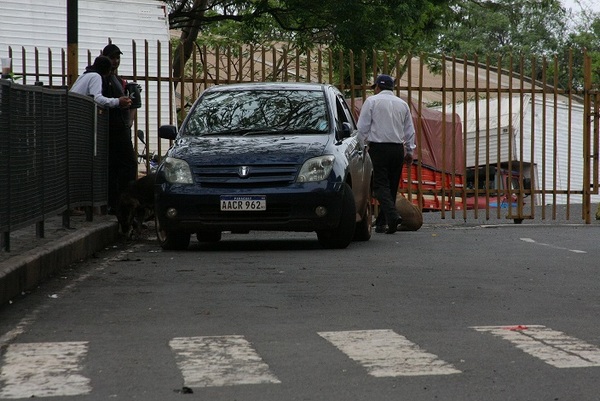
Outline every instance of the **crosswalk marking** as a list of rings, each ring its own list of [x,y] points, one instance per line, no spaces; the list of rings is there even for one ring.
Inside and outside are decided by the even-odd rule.
[[[473,326],[474,329],[481,332],[488,332],[495,336],[500,337],[513,343],[516,347],[529,354],[540,359],[549,364],[558,368],[572,368],[600,366],[600,350],[598,347],[591,345],[558,331],[553,330],[542,325],[520,325],[518,326]]]
[[[268,366],[255,351],[249,342],[239,335],[217,336],[185,337],[171,339],[169,344],[176,354],[177,364],[183,374],[185,386],[192,387],[231,386],[245,384],[280,383],[278,379],[271,373]]]
[[[88,355],[88,342],[58,342],[54,343],[18,343],[5,345],[0,356],[0,399],[14,399],[86,395],[92,392],[91,380],[82,374],[84,363]],[[281,383],[247,340],[241,335],[225,336],[178,337],[171,340],[169,345],[173,351],[176,363],[182,374],[185,386],[194,388],[256,384],[276,384]],[[365,368],[368,374],[375,377],[386,377],[457,374],[462,372],[452,365],[427,352],[403,336],[389,329],[377,330],[335,331],[318,332],[319,336]],[[472,326],[471,329],[508,341],[520,350],[557,368],[579,368],[600,367],[600,348],[542,325],[520,325],[516,326]]]
[[[87,342],[60,342],[56,343],[25,343],[8,345],[0,371],[0,398],[5,399],[83,395],[91,392],[90,380],[81,374],[80,366],[87,353]]]
[[[462,372],[448,363],[438,359],[437,356],[426,352],[403,336],[398,334],[391,330],[360,330],[356,331],[321,332],[317,333],[351,358],[364,366],[369,374],[376,377],[416,376],[421,375],[448,375]]]

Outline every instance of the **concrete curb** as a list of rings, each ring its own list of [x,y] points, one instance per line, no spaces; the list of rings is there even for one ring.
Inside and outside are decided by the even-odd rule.
[[[73,263],[89,257],[94,253],[117,241],[118,235],[118,224],[114,222],[104,222],[94,226],[82,228],[71,234],[8,260],[0,263],[0,306],[5,304],[17,296],[28,290],[34,288],[57,271],[68,266]]]

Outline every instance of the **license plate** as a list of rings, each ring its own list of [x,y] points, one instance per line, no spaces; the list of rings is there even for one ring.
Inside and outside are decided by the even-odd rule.
[[[222,195],[220,198],[220,211],[266,211],[266,196],[262,195],[246,196]]]

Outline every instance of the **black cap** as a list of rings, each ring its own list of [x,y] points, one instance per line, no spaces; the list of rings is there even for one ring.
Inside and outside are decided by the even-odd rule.
[[[102,52],[103,55],[109,57],[115,54],[124,54],[120,51],[119,47],[113,44],[107,44],[109,45],[105,46]]]
[[[373,89],[377,86],[378,86],[382,89],[393,89],[394,85],[394,80],[391,76],[383,74],[377,77],[374,83],[371,87],[371,89]]]

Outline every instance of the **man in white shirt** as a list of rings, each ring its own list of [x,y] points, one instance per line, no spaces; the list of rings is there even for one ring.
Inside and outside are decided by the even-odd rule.
[[[376,223],[376,232],[383,232],[391,234],[397,231],[399,225],[402,221],[395,206],[398,188],[402,173],[403,163],[411,165],[413,152],[416,146],[414,141],[415,133],[409,105],[393,93],[394,81],[390,75],[379,75],[372,87],[376,95],[367,98],[362,106],[358,122],[359,138],[368,145],[368,151],[373,163],[374,173],[374,194],[379,202],[381,208]]]
[[[106,97],[102,94],[103,86],[103,79],[110,74],[112,67],[112,63],[109,57],[103,56],[98,56],[92,65],[87,67],[84,73],[78,77],[76,81],[72,86],[70,90],[72,92],[87,96],[92,96],[97,104],[104,107],[113,108],[129,108],[132,101],[126,95],[118,98],[112,98]]]

